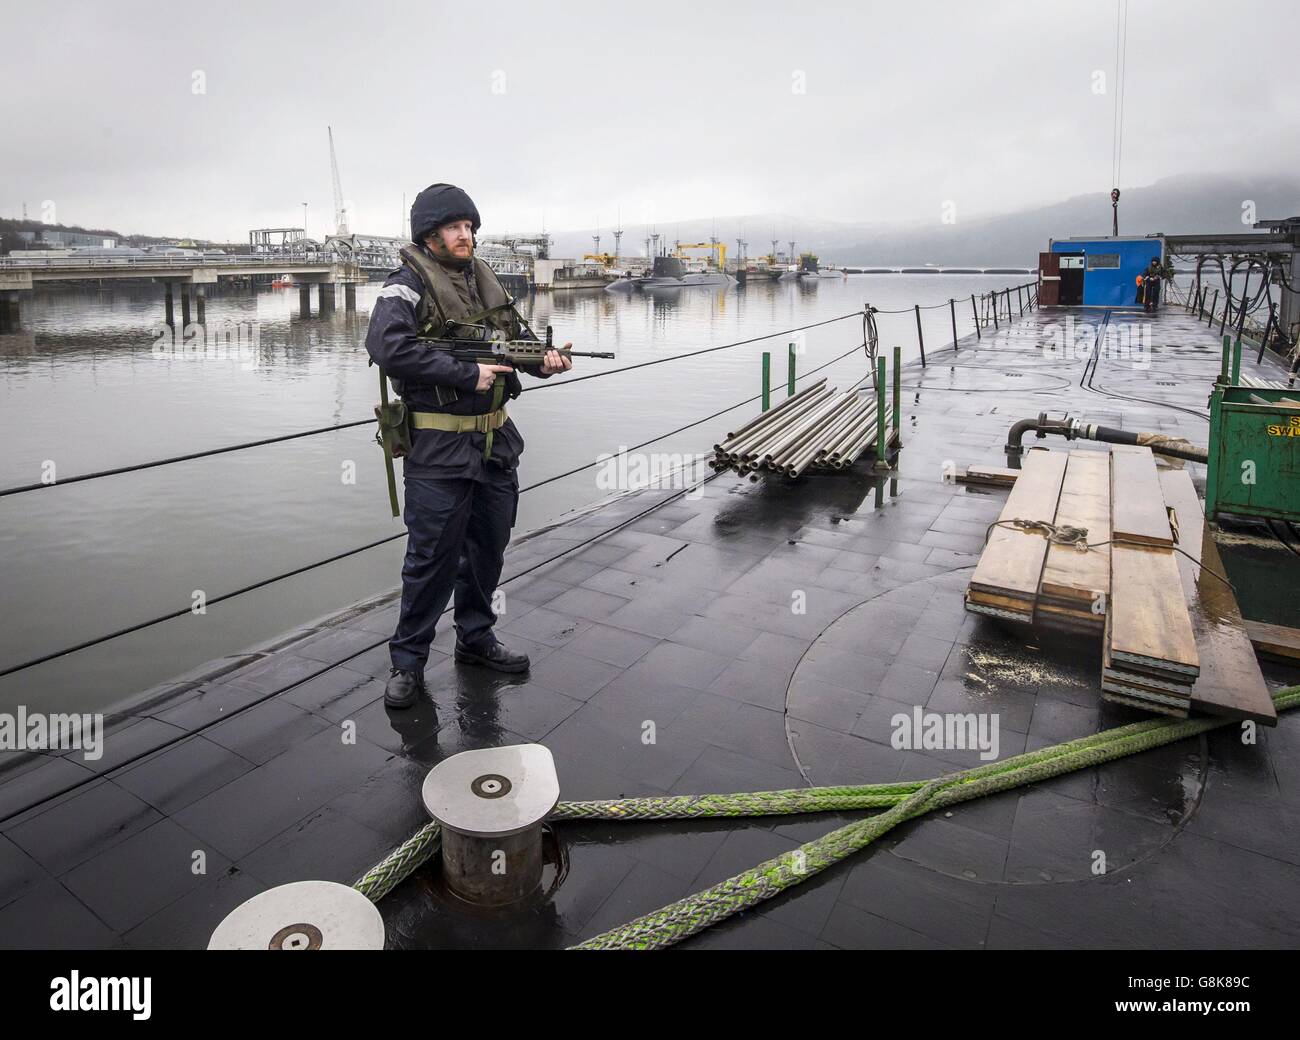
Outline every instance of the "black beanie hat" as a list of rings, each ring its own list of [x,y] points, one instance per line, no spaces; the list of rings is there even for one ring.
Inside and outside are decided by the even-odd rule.
[[[480,226],[480,216],[471,198],[461,189],[451,184],[439,183],[430,186],[418,194],[411,208],[410,215],[412,239],[416,242],[422,242],[425,236],[442,225],[456,220],[467,219],[471,221],[473,231],[477,232]]]

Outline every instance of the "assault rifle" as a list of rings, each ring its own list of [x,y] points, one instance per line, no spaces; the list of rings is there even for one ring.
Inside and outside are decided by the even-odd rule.
[[[616,355],[612,352],[586,352],[554,347],[552,326],[546,326],[545,340],[509,340],[493,338],[496,333],[488,325],[449,321],[444,324],[444,335],[440,338],[422,338],[423,342],[434,348],[445,350],[458,360],[484,364],[495,364],[517,366],[523,364],[540,364],[548,351],[555,349],[564,357],[584,357],[614,359]]]
[[[552,327],[547,325],[545,339],[510,340],[493,338],[501,334],[485,324],[446,321],[442,338],[419,337],[427,346],[445,351],[458,360],[476,363],[514,366],[543,363],[547,352],[554,349],[564,357],[586,357],[614,359],[614,352],[583,352],[554,347]],[[387,377],[381,368],[380,373],[381,404],[374,409],[379,425],[376,440],[383,449],[392,516],[400,516],[392,459],[409,455],[412,445],[408,411],[401,400],[389,402]],[[493,411],[500,407],[504,388],[504,377],[498,373],[493,386]],[[484,458],[490,457],[493,434],[490,429],[485,439]],[[521,318],[522,328],[535,336]]]

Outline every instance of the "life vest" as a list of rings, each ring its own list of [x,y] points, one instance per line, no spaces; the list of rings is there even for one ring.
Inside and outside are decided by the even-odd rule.
[[[474,323],[485,323],[511,340],[520,338],[520,330],[510,297],[489,265],[477,255],[471,258],[479,296],[484,306],[483,311],[473,312],[466,305],[452,280],[453,274],[414,243],[409,243],[400,250],[402,261],[418,275],[422,286],[421,300],[416,308],[417,326],[422,336],[440,337],[447,321]],[[438,405],[446,406],[461,396],[453,387],[435,386]],[[505,376],[507,395],[513,399],[523,391],[516,374],[512,372]]]
[[[452,275],[445,266],[430,257],[422,248],[411,242],[400,250],[403,261],[419,276],[423,288],[422,299],[417,308],[417,318],[422,335],[439,335],[446,321],[483,321],[506,334],[510,338],[517,338],[518,327],[509,305],[512,301],[487,263],[475,255],[472,260],[477,288],[487,314],[482,318],[468,310],[452,280]]]

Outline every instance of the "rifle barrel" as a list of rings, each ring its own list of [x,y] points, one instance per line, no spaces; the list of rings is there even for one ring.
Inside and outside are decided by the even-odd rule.
[[[434,347],[467,357],[471,355],[475,357],[490,358],[518,351],[518,347],[507,341],[474,341],[444,338],[435,338],[421,337],[423,341]],[[536,352],[539,358],[548,350],[555,350],[564,356],[615,359],[617,354],[610,352],[586,352],[557,347],[548,347],[543,343],[534,343],[530,342],[526,344],[530,353]]]

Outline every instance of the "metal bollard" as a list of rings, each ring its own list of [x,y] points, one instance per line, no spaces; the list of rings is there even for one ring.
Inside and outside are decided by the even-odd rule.
[[[543,868],[543,823],[559,801],[559,784],[551,751],[538,743],[465,751],[441,762],[428,773],[421,792],[427,812],[442,827],[441,850],[443,878],[451,892],[470,903],[490,907],[513,905],[539,892]]]
[[[368,898],[354,888],[333,882],[313,880],[281,885],[258,894],[231,911],[214,930],[207,948],[213,950],[378,950],[384,947],[385,933],[382,918],[377,908]]]

